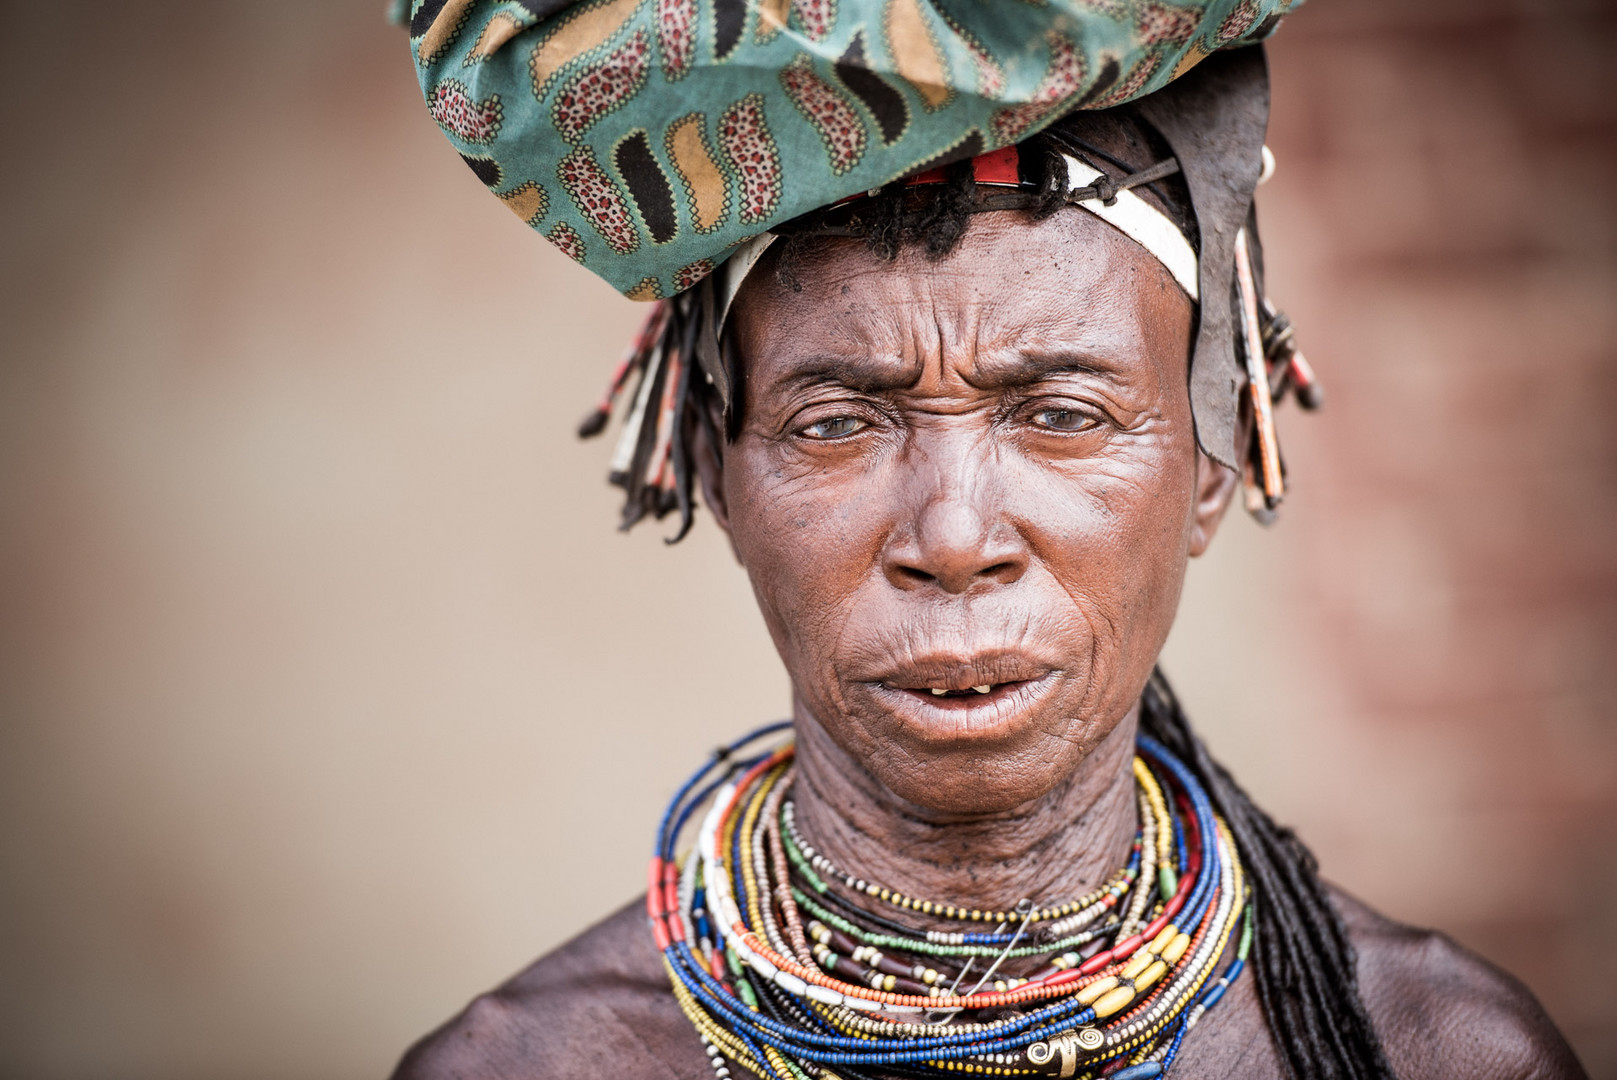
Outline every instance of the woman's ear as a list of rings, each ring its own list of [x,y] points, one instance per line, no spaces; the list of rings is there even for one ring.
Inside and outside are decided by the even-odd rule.
[[[1198,557],[1207,550],[1241,483],[1239,472],[1211,459],[1198,445],[1196,491],[1189,551],[1190,557]],[[1254,419],[1251,408],[1251,396],[1243,385],[1238,402],[1235,446],[1242,448],[1250,448],[1254,429]]]
[[[1239,477],[1235,471],[1219,463],[1198,449],[1196,490],[1189,550],[1190,557],[1198,557],[1206,551],[1238,487]]]

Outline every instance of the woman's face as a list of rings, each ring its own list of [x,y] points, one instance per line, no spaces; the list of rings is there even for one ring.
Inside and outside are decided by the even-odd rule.
[[[935,263],[913,249],[884,265],[855,241],[830,242],[793,267],[800,291],[783,288],[766,268],[752,275],[738,300],[733,324],[745,367],[741,433],[723,453],[720,508],[795,689],[798,707],[895,794],[936,811],[977,813],[1007,810],[1052,790],[1118,724],[1138,698],[1174,618],[1187,557],[1204,547],[1229,495],[1233,476],[1198,455],[1186,382],[1193,305],[1150,254],[1090,215],[1068,210],[1038,223],[1019,213],[980,214],[953,255]]]

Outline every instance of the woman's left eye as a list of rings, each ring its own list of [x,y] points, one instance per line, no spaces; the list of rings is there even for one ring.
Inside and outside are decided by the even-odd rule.
[[[1036,412],[1032,419],[1038,426],[1061,432],[1074,432],[1083,430],[1094,425],[1095,420],[1087,414],[1074,409],[1048,408]]]
[[[803,434],[811,438],[820,439],[838,439],[852,434],[868,426],[865,422],[856,418],[843,416],[817,422],[803,429]]]

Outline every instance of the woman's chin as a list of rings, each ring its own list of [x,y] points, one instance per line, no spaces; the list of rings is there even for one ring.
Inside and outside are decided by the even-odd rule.
[[[1010,812],[1047,794],[1073,773],[1113,726],[1076,720],[1056,697],[1053,678],[1010,685],[977,698],[945,698],[934,701],[910,691],[875,690],[871,696],[877,708],[862,721],[852,717],[859,730],[852,739],[838,739],[883,786],[910,803],[944,814],[977,815]]]

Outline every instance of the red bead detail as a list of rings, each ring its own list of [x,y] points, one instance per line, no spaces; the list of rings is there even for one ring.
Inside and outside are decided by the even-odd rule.
[[[1151,941],[1180,911],[1187,899],[1191,887],[1194,883],[1194,875],[1188,873],[1180,881],[1177,891],[1165,906],[1162,912],[1142,931],[1140,937]]]
[[[1020,182],[1019,173],[1019,154],[1016,146],[1012,145],[979,156],[973,159],[974,181],[978,184],[1017,186]]]
[[[1016,146],[1012,145],[972,158],[973,177],[975,184],[1002,186],[1020,186],[1019,152]],[[946,169],[941,167],[926,170],[911,177],[906,182],[906,186],[913,186],[944,183],[946,179]]]
[[[655,855],[651,860],[648,870],[647,879],[646,902],[648,914],[654,921],[660,918],[664,913],[660,888],[663,860]]]
[[[1077,975],[1083,976],[1092,974],[1102,969],[1113,961],[1113,950],[1107,950],[1093,956],[1076,970]]]
[[[662,887],[663,895],[663,910],[668,914],[672,915],[680,910],[680,905],[678,897],[678,870],[672,862],[664,862]],[[675,939],[682,940],[682,936]]]

